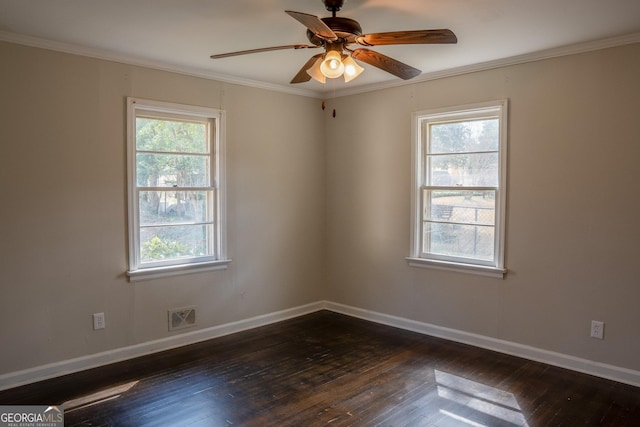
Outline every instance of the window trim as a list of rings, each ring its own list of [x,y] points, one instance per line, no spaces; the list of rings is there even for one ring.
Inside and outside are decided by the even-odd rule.
[[[226,200],[225,157],[226,151],[225,114],[224,110],[130,97],[127,97],[127,179],[128,201],[128,249],[129,269],[125,272],[131,282],[198,272],[225,269],[231,260],[227,259],[226,232]],[[214,256],[188,258],[175,264],[151,263],[146,266],[141,265],[140,258],[139,225],[139,209],[137,200],[136,151],[136,119],[141,111],[167,117],[183,116],[187,119],[204,119],[213,121],[214,127],[211,137],[211,188],[213,192],[214,226]]]
[[[508,126],[508,99],[498,100],[457,106],[419,111],[412,113],[412,172],[410,254],[406,259],[411,267],[423,267],[503,278],[507,271],[504,264],[506,237],[507,154]],[[423,136],[423,122],[427,120],[446,119],[455,119],[460,120],[476,118],[489,112],[495,112],[499,119],[499,173],[496,197],[494,252],[494,260],[489,262],[483,261],[474,262],[470,259],[435,255],[431,257],[425,257],[422,253],[421,247],[422,241],[422,216],[421,212],[423,200],[421,193],[425,186],[425,154],[426,149]]]

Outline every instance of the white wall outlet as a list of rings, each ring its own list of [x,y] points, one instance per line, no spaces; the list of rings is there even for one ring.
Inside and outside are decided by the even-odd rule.
[[[600,339],[604,339],[604,322],[598,321],[593,320],[591,323],[591,337]]]
[[[103,329],[106,327],[105,318],[105,314],[103,313],[96,313],[94,314],[93,315],[93,329],[96,330]]]

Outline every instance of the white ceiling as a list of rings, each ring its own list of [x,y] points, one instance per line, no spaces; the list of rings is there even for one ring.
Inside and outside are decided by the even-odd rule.
[[[278,51],[214,60],[208,58],[211,54],[281,45],[308,43],[304,26],[283,12],[293,10],[323,17],[330,15],[320,0],[0,0],[0,39],[198,75],[314,95],[362,90],[403,82],[398,78],[365,64],[365,73],[346,85],[341,79],[331,80],[325,85],[313,81],[295,85],[288,83],[310,57],[320,51],[307,49]],[[372,49],[420,69],[424,74],[414,80],[421,80],[444,72],[547,50],[606,39],[640,42],[640,0],[347,0],[338,15],[358,20],[366,33],[407,30],[449,28],[458,36],[458,45],[442,45],[379,46]]]

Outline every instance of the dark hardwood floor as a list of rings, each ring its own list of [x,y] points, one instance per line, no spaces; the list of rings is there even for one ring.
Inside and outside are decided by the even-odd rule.
[[[327,311],[321,312],[173,350],[0,392],[0,404],[62,404],[65,408],[65,426],[379,426],[583,426],[587,425],[640,426],[640,388],[622,384],[498,353],[352,318]]]

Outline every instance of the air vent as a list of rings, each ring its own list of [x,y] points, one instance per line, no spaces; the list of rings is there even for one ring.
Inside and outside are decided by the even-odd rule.
[[[172,309],[168,310],[168,317],[169,331],[172,331],[192,327],[196,325],[196,306],[192,307],[188,307]]]

